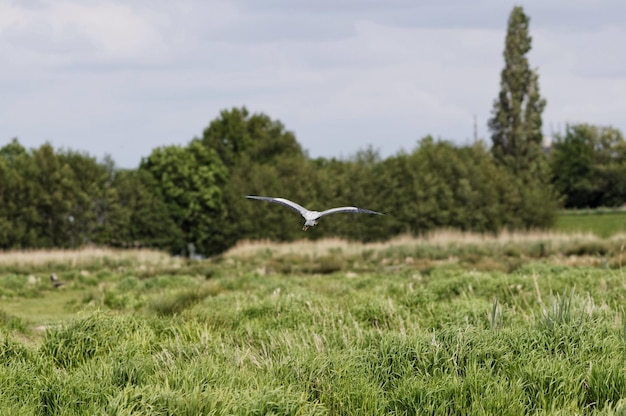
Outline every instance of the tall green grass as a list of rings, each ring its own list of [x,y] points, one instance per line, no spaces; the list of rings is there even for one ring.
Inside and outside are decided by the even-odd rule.
[[[618,259],[620,241],[586,238],[557,241],[540,240],[434,243],[359,249],[323,250],[317,254],[283,251],[227,256],[207,262],[181,263],[175,272],[140,274],[138,266],[121,270],[104,267],[85,274],[65,272],[66,286],[61,291],[35,285],[35,299],[23,292],[22,274],[12,272],[0,276],[12,308],[0,314],[0,414],[237,415],[323,415],[344,414],[391,415],[624,414],[626,410],[626,329],[623,317],[626,287]],[[57,300],[72,311],[72,318],[48,323],[43,331],[39,322],[19,317],[19,305],[31,305],[32,299],[49,302]],[[323,262],[319,269],[313,268],[316,258]]]
[[[273,275],[260,277],[250,274],[233,282],[226,276],[206,287],[181,310],[171,313],[148,313],[123,313],[99,310],[86,311],[58,327],[49,327],[39,343],[22,343],[12,327],[5,325],[0,358],[0,407],[6,411],[41,414],[525,414],[606,414],[626,410],[622,397],[626,397],[625,340],[622,306],[626,292],[619,271],[531,263],[512,273],[475,271],[449,266],[432,269],[428,275],[411,273],[355,275]],[[175,289],[162,295],[168,299],[187,298],[192,293]],[[129,290],[150,291],[135,284]]]

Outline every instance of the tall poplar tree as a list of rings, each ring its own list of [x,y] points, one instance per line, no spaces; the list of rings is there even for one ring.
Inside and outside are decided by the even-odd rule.
[[[505,66],[501,73],[501,88],[498,98],[494,101],[493,115],[489,122],[493,145],[492,150],[495,161],[506,170],[509,176],[506,181],[508,188],[502,195],[502,204],[509,207],[509,217],[505,222],[511,228],[544,228],[553,224],[560,200],[550,181],[551,176],[546,156],[541,148],[542,138],[542,113],[547,102],[540,96],[537,71],[530,68],[527,55],[531,48],[532,39],[529,33],[529,18],[524,12],[521,6],[515,6],[509,16],[504,53]]]
[[[494,101],[493,115],[489,122],[489,126],[492,136],[493,145],[492,150],[497,162],[506,165],[515,174],[528,169],[531,163],[542,156],[541,152],[542,132],[542,113],[547,102],[540,96],[537,71],[531,69],[526,55],[531,49],[531,37],[529,33],[529,18],[524,12],[521,6],[516,6],[512,11],[509,18],[504,52],[505,66],[501,73],[501,88],[498,98]]]

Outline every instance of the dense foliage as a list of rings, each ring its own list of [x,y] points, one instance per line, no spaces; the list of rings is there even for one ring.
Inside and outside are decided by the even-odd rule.
[[[183,252],[192,251],[192,246],[207,254],[214,254],[225,248],[216,237],[220,234],[221,225],[225,216],[225,209],[222,199],[222,189],[226,175],[226,169],[215,151],[194,139],[187,147],[172,146],[155,149],[150,156],[142,161],[139,170],[148,172],[153,177],[153,189],[156,194],[161,196],[166,205],[169,218],[176,224],[177,234],[170,239],[169,248],[175,252]]]
[[[620,131],[610,127],[603,127],[584,124],[568,125],[564,135],[558,135],[552,150],[551,161],[555,187],[565,196],[564,206],[568,208],[588,208],[621,206],[626,200],[626,142]]]
[[[24,149],[16,139],[0,150],[0,248],[74,247],[90,243],[125,247],[140,246],[163,248],[175,253],[212,255],[220,252],[242,239],[271,239],[286,241],[304,237],[315,239],[332,236],[364,241],[381,240],[402,233],[420,234],[444,227],[493,233],[506,228],[544,227],[550,225],[551,217],[540,212],[547,203],[522,198],[514,176],[495,162],[490,150],[482,143],[461,147],[428,137],[420,141],[413,151],[382,159],[376,151],[367,149],[346,160],[307,157],[294,137],[281,123],[261,114],[250,115],[245,108],[223,112],[205,131],[203,137],[191,141],[188,145],[157,148],[134,170],[117,169],[111,160],[98,161],[86,154],[55,149],[46,144],[37,149]],[[304,234],[300,229],[301,218],[281,206],[245,199],[246,194],[284,196],[314,209],[349,204],[387,212],[385,217],[342,215],[325,217],[320,226]]]
[[[526,175],[515,175],[505,165],[497,163],[490,149],[481,142],[466,147],[426,137],[409,153],[403,152],[384,159],[374,150],[367,149],[346,160],[307,157],[293,136],[280,124],[263,115],[249,115],[244,108],[222,113],[205,132],[203,139],[194,139],[186,146],[171,146],[154,150],[136,170],[117,169],[111,160],[98,161],[86,154],[66,150],[55,151],[49,144],[28,151],[15,140],[0,149],[0,244],[2,248],[74,247],[88,244],[155,247],[176,253],[212,255],[221,252],[242,239],[272,239],[280,241],[334,236],[361,241],[383,240],[402,233],[423,234],[439,228],[448,228],[493,233],[506,229],[544,228],[552,224],[556,205],[554,197],[547,197],[544,189],[524,183]],[[565,136],[557,138],[550,157],[552,172],[537,172],[547,164],[533,165],[538,177],[553,177],[556,188],[566,197],[566,206],[615,205],[621,203],[625,188],[624,141],[620,133],[613,129],[582,125],[569,126]],[[385,217],[342,215],[326,217],[319,226],[306,233],[300,232],[301,218],[281,206],[244,199],[245,194],[275,195],[291,198],[313,208],[352,204],[387,212]],[[218,155],[223,151],[207,145],[230,124],[230,131],[246,132],[255,145],[231,147],[226,163]]]
[[[172,146],[155,149],[136,170],[117,169],[111,160],[98,161],[87,154],[55,149],[46,144],[37,149],[25,149],[16,139],[0,149],[0,245],[1,249],[56,247],[73,247],[92,244],[126,247],[156,247],[175,253],[212,255],[223,251],[243,239],[271,239],[281,241],[334,236],[361,241],[383,240],[402,233],[423,234],[439,228],[448,228],[491,233],[507,229],[546,228],[553,223],[557,197],[528,180],[529,174],[516,175],[505,165],[497,163],[490,149],[482,142],[463,147],[428,137],[421,140],[411,152],[403,152],[384,159],[374,150],[367,149],[346,160],[307,157],[293,136],[280,124],[263,115],[249,115],[244,108],[222,113],[205,132],[203,139],[194,139],[186,146]],[[535,164],[529,172],[546,181],[552,177],[556,188],[564,195],[566,206],[577,207],[621,204],[626,186],[626,171],[623,136],[614,129],[583,125],[569,126],[566,135],[558,137],[550,155],[550,164]],[[245,194],[284,196],[313,208],[352,204],[387,212],[385,217],[342,215],[325,217],[319,226],[305,233],[300,230],[301,218],[281,206],[244,199]],[[254,145],[230,147],[225,163],[219,155],[224,151],[209,144],[230,124],[229,130],[245,132]]]

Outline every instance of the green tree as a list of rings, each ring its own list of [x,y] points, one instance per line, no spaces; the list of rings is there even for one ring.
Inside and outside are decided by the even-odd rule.
[[[0,248],[5,249],[20,247],[27,247],[32,241],[34,244],[34,234],[30,233],[30,225],[34,222],[31,216],[36,215],[36,211],[32,206],[24,205],[23,202],[30,203],[30,193],[28,188],[27,178],[24,171],[31,163],[31,157],[17,139],[13,139],[10,143],[0,148]]]
[[[238,163],[242,157],[246,157],[256,163],[264,164],[273,162],[279,158],[299,156],[303,155],[302,150],[293,133],[286,131],[284,125],[279,121],[273,120],[265,114],[252,114],[244,107],[240,109],[223,110],[218,118],[212,121],[208,127],[203,131],[202,143],[208,147],[216,151],[222,161],[229,169]]]
[[[71,202],[75,198],[74,173],[70,167],[59,158],[50,144],[44,144],[38,149],[28,151],[21,146],[16,139],[0,150],[0,157],[3,161],[4,178],[1,185],[2,205],[0,212],[3,231],[0,236],[0,245],[4,248],[70,247],[71,242],[68,236]]]
[[[68,166],[73,173],[72,179],[73,197],[70,201],[68,236],[71,246],[78,246],[90,243],[105,244],[111,244],[110,239],[105,237],[110,221],[107,199],[107,195],[111,196],[111,183],[115,173],[115,168],[113,162],[110,158],[106,158],[103,163],[99,163],[96,158],[85,153],[71,150],[63,150],[58,152],[58,156],[61,163]]]
[[[382,184],[380,178],[376,175],[380,172],[377,168],[382,160],[378,151],[369,147],[359,151],[353,156],[345,160],[331,159],[317,176],[320,181],[318,194],[322,197],[320,208],[324,209],[328,207],[350,205],[358,206],[379,211],[387,211],[386,201],[378,197]],[[368,216],[353,214],[327,216],[323,220],[323,228],[314,234],[321,237],[336,236],[346,239],[368,242],[388,237],[388,217]]]
[[[553,177],[553,182],[556,188],[565,198],[565,206],[569,208],[592,208],[600,206],[615,206],[623,204],[626,199],[626,142],[620,131],[611,127],[604,127],[585,124],[568,125],[564,136],[557,136],[551,152],[551,165]]]
[[[0,156],[6,161],[10,163],[15,161],[18,158],[27,154],[27,150],[20,144],[18,138],[13,138],[10,143],[4,146],[0,150]]]
[[[110,243],[124,247],[149,247],[167,250],[173,247],[183,247],[186,241],[181,228],[175,223],[168,210],[168,206],[160,192],[158,183],[151,173],[143,169],[133,170],[117,170],[113,183],[119,207],[117,219],[112,226],[111,232],[116,238]]]
[[[493,144],[492,151],[496,162],[507,169],[509,179],[503,202],[510,210],[505,222],[509,228],[541,228],[550,226],[553,221],[560,202],[558,194],[552,186],[547,158],[541,147],[542,139],[542,113],[547,102],[540,95],[537,71],[530,68],[527,55],[531,48],[532,40],[529,33],[529,18],[524,12],[521,6],[515,6],[509,16],[504,53],[505,66],[501,73],[500,92],[498,98],[494,103],[493,114],[488,123]]]
[[[280,196],[296,199],[303,195],[302,190],[310,176],[301,171],[307,169],[308,161],[293,133],[287,131],[282,123],[263,114],[252,114],[244,107],[223,111],[204,131],[201,141],[204,146],[216,152],[228,170],[227,180],[222,187],[222,192],[226,214],[221,229],[224,247],[229,247],[242,238],[270,238],[285,241],[295,238],[296,234],[289,224],[279,219],[281,212],[261,204],[253,204],[243,197],[248,194],[256,194]]]
[[[188,244],[193,244],[199,253],[210,255],[223,251],[226,247],[223,233],[221,229],[226,212],[223,204],[222,191],[227,171],[216,152],[202,144],[199,140],[194,139],[186,147],[171,146],[154,149],[150,155],[141,162],[140,169],[149,172],[154,179],[155,191],[162,196],[168,207],[170,217],[182,232],[182,239],[171,240],[170,251],[177,253],[187,253]]]
[[[493,114],[488,124],[492,135],[493,146],[492,150],[497,161],[507,166],[514,172],[520,172],[526,170],[531,163],[541,156],[542,129],[542,113],[547,102],[540,96],[537,71],[530,68],[527,55],[531,48],[531,37],[529,33],[529,18],[524,12],[521,6],[517,6],[512,9],[508,22],[504,54],[505,66],[501,73],[500,92],[498,98],[494,103]]]
[[[534,163],[522,174],[517,174],[505,169],[500,170],[501,178],[505,182],[501,192],[501,201],[505,208],[503,225],[509,229],[544,229],[552,226],[556,218],[557,210],[561,204],[558,193],[551,184],[549,167],[548,163]]]
[[[432,137],[428,136],[421,140],[418,147],[410,154],[401,154],[383,161],[384,170],[379,175],[385,182],[385,186],[381,187],[383,199],[390,205],[389,209],[398,222],[393,225],[395,232],[409,231],[415,234],[419,234],[439,228],[453,228],[483,232],[497,231],[506,225],[502,214],[505,210],[501,200],[505,183],[502,179],[502,173],[505,169],[495,164],[491,155],[484,145],[480,142],[468,147],[458,147],[446,141],[435,141]],[[403,226],[408,228],[402,231]]]
[[[35,183],[34,205],[38,214],[38,221],[34,224],[38,234],[38,247],[68,247],[72,244],[68,238],[68,231],[70,224],[70,212],[76,192],[74,173],[68,164],[64,163],[58,156],[50,144],[44,144],[33,153],[33,164],[32,177]]]

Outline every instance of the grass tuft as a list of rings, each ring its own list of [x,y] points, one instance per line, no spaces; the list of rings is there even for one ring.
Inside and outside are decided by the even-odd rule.
[[[199,289],[195,288],[189,288],[187,289],[182,289],[158,298],[153,299],[149,304],[149,309],[160,316],[169,316],[178,314],[187,309],[201,302],[206,298],[214,293],[214,292],[206,288]]]
[[[562,326],[579,327],[581,326],[585,317],[584,306],[579,307],[577,311],[574,302],[574,289],[572,288],[568,294],[566,289],[562,294],[551,296],[549,300],[549,307],[542,303],[542,318],[541,322],[544,328],[550,331]]]
[[[126,331],[133,331],[137,326],[136,322],[131,316],[126,317],[116,316],[100,311],[96,311],[84,318],[73,320],[66,325],[56,328],[51,328],[46,331],[40,350],[42,355],[51,359],[55,366],[62,368],[73,368],[84,364],[89,360],[99,355],[109,353],[120,341],[120,334]]]
[[[1,309],[0,310],[0,330],[3,329],[10,331],[16,331],[25,334],[29,333],[28,325],[26,321],[20,318],[10,314]]]

